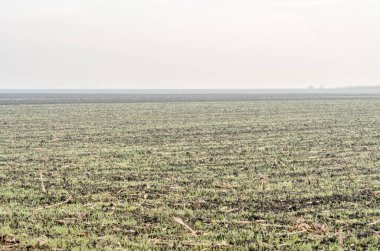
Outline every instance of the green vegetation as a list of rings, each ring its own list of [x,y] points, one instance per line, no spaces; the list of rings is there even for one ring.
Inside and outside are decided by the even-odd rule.
[[[380,99],[375,99],[347,100],[304,100],[232,102],[201,102],[108,104],[3,105],[0,110],[0,249],[119,249],[164,249],[213,249],[244,250],[250,249],[315,250],[365,249],[378,250],[380,235]]]

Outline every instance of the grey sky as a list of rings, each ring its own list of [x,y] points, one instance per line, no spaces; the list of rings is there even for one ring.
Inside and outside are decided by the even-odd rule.
[[[0,88],[270,88],[305,87],[311,85],[328,87],[358,85],[380,85],[380,1],[372,0],[205,0],[132,0],[0,0]]]

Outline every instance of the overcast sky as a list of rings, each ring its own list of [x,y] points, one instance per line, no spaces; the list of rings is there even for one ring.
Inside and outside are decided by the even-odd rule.
[[[310,85],[328,87],[370,85],[380,85],[380,1],[372,0],[170,0],[0,0],[0,89],[13,88],[304,88]]]

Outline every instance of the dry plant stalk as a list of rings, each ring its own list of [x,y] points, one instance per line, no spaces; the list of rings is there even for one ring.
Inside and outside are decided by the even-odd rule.
[[[268,178],[264,176],[261,176],[259,177],[260,181],[260,186],[262,191],[264,191],[266,189],[266,185],[268,181]]]
[[[344,245],[345,236],[344,234],[342,226],[339,230],[338,234],[339,240],[339,244],[342,248]]]
[[[378,221],[375,221],[371,223],[367,224],[370,226],[380,224],[380,220],[376,220]]]
[[[222,248],[231,247],[231,245],[230,245],[225,241],[214,243],[206,241],[199,242],[193,241],[189,240],[191,241],[185,241],[181,242],[181,245],[191,247],[204,247],[210,248],[212,247],[217,248]]]
[[[40,170],[40,175],[41,189],[43,193],[46,193],[46,188],[44,184],[43,175],[43,174]]]
[[[293,230],[302,232],[306,232],[314,234],[322,235],[326,235],[329,232],[328,227],[326,224],[314,223],[308,223],[306,222],[302,219],[298,219],[294,225],[293,226]]]
[[[71,201],[72,199],[72,198],[70,195],[65,201],[55,204],[42,207],[35,210],[35,211],[39,211],[45,209],[57,207],[61,205],[65,204]]]
[[[0,235],[0,250],[12,250],[16,248],[20,244],[20,240],[13,236],[9,235]]]
[[[189,226],[183,222],[183,220],[177,217],[173,217],[174,221],[176,222],[191,232],[192,235],[197,235],[197,232],[194,230]]]

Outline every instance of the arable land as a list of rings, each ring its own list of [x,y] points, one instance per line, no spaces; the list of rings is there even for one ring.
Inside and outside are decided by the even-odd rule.
[[[125,96],[96,96],[67,95],[58,100],[18,94],[0,94],[0,250],[73,250],[171,250],[378,250],[380,237],[380,98],[376,96],[345,96],[313,95],[260,96],[247,98],[226,95],[223,99],[197,95],[188,98],[172,95],[171,99],[159,97]]]

